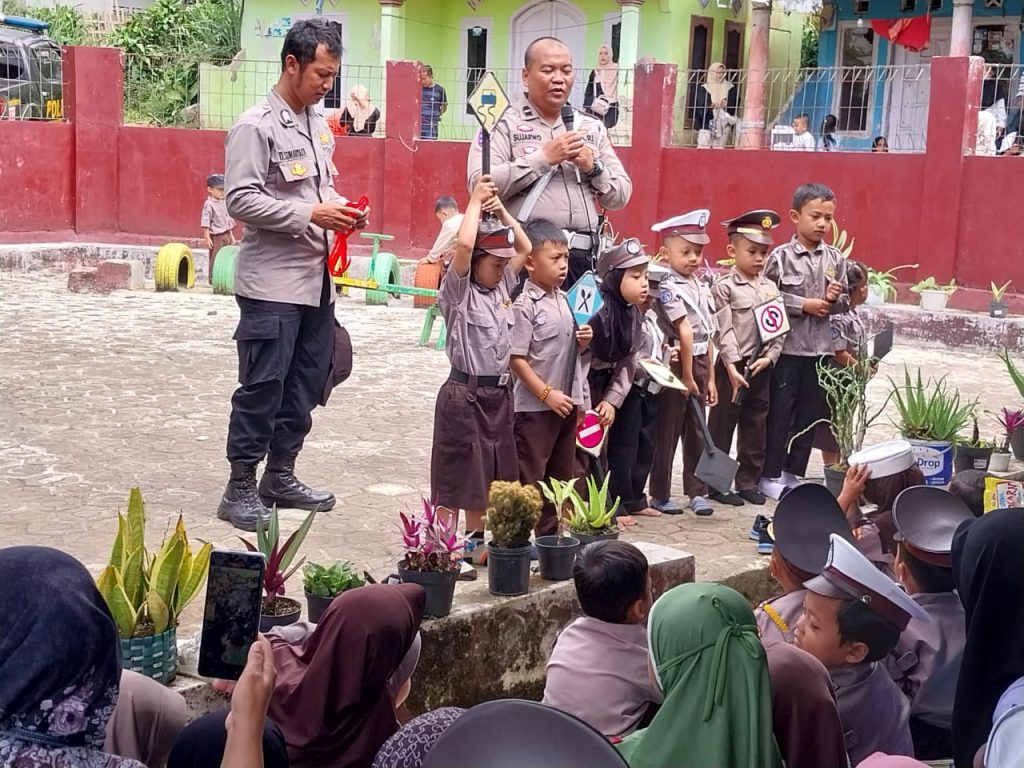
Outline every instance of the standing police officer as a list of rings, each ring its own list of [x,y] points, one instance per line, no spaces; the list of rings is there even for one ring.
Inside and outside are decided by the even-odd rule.
[[[598,248],[599,206],[612,210],[624,208],[632,194],[632,183],[617,156],[602,122],[580,112],[574,112],[573,131],[568,130],[562,116],[575,80],[571,51],[560,41],[550,37],[542,37],[532,43],[526,50],[523,80],[526,93],[521,103],[511,105],[491,136],[491,174],[503,204],[511,213],[522,221],[546,219],[567,232],[570,249],[569,272],[563,287],[570,288],[585,271],[593,269]],[[470,150],[468,162],[468,182],[471,190],[482,172],[482,148],[479,134]]]
[[[313,407],[325,403],[340,363],[333,358],[336,338],[335,293],[327,268],[328,232],[365,226],[366,216],[334,191],[333,134],[313,108],[331,88],[338,74],[342,52],[341,31],[336,24],[317,18],[298,22],[289,30],[282,47],[282,74],[268,97],[239,117],[226,139],[226,201],[231,216],[245,224],[237,265],[234,288],[241,315],[236,332],[240,385],[233,395],[226,447],[232,473],[217,514],[243,530],[255,530],[258,518],[269,519],[267,505],[326,510],[335,506],[334,494],[305,486],[294,474],[294,462],[311,427]],[[266,470],[257,488],[255,470],[264,457],[268,458]]]

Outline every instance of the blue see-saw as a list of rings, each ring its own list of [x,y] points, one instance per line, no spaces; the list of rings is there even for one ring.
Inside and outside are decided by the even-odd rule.
[[[0,25],[3,25],[21,29],[43,33],[48,29],[49,24],[39,20],[0,14]]]

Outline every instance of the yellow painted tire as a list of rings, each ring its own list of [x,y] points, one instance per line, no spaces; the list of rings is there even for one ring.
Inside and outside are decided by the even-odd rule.
[[[154,270],[155,286],[157,291],[177,291],[181,286],[190,289],[195,287],[195,265],[191,250],[188,246],[182,243],[168,243],[161,248],[157,255]]]

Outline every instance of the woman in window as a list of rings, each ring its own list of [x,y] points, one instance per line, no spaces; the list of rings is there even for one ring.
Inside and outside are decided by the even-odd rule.
[[[618,89],[619,67],[614,61],[611,46],[602,43],[598,50],[598,67],[591,72],[585,92],[584,101],[584,111],[602,121],[609,130],[617,124],[619,117]]]
[[[344,129],[346,135],[355,136],[373,136],[380,117],[380,111],[373,106],[367,88],[362,85],[356,85],[351,90],[344,109],[340,113],[338,122]]]
[[[694,125],[698,132],[698,147],[706,147],[722,148],[732,144],[732,135],[738,122],[736,115],[738,100],[738,90],[726,77],[726,69],[723,63],[716,62],[709,67],[706,79],[697,92],[694,108]]]

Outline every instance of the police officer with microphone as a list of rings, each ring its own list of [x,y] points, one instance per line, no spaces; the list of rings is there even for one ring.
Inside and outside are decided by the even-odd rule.
[[[230,478],[216,514],[239,529],[255,531],[258,519],[269,520],[269,506],[329,510],[336,504],[332,493],[311,488],[294,476],[295,460],[312,425],[311,412],[350,369],[351,345],[335,319],[335,290],[327,269],[329,233],[365,226],[367,213],[351,206],[334,189],[333,134],[314,108],[334,84],[341,64],[342,46],[340,26],[321,18],[298,21],[284,38],[280,79],[268,96],[242,115],[231,128],[226,141],[226,203],[231,216],[245,225],[233,284],[241,315],[234,337],[237,343],[240,385],[233,395],[227,442]],[[257,487],[257,466],[266,457],[266,469]]]
[[[571,287],[585,271],[593,269],[599,247],[600,208],[616,210],[626,207],[632,192],[632,183],[613,149],[603,122],[576,111],[567,103],[576,77],[570,50],[559,39],[542,36],[527,47],[523,73],[524,99],[511,105],[491,135],[491,174],[504,206],[522,222],[545,218],[567,232],[570,249],[569,273],[563,287]],[[482,142],[480,134],[469,150],[468,181],[471,190],[482,172]]]

